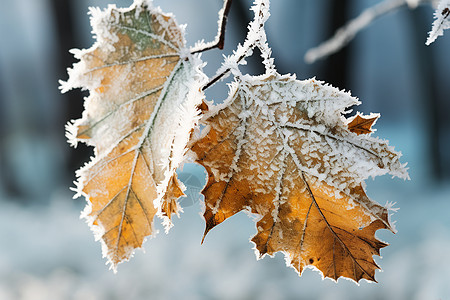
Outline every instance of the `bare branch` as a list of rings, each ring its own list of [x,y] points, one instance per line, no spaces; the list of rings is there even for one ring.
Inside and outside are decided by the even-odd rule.
[[[207,43],[202,43],[198,45],[191,49],[191,54],[202,52],[216,48],[223,49],[224,45],[226,25],[228,17],[232,2],[232,0],[224,0],[223,8],[219,11],[218,30],[217,34],[214,41]]]
[[[254,19],[249,23],[247,36],[243,45],[239,44],[237,48],[231,56],[225,59],[225,61],[214,77],[202,88],[202,92],[214,84],[228,75],[230,71],[237,70],[237,67],[241,62],[245,58],[252,55],[252,51],[256,46],[260,49],[263,62],[267,73],[275,70],[271,56],[271,50],[267,44],[266,34],[264,29],[264,25],[270,15],[269,10],[269,0],[255,0],[254,4],[251,9],[254,11]]]
[[[372,23],[376,19],[379,17],[397,9],[402,6],[407,4],[408,0],[386,0],[365,10],[357,17],[336,31],[335,35],[330,39],[322,43],[318,46],[307,51],[304,58],[307,63],[311,63],[337,52],[349,43],[354,38],[357,33]]]
[[[219,81],[230,72],[230,70],[232,69],[228,68],[227,69],[213,77],[207,84],[202,87],[202,91],[204,91]]]
[[[202,91],[204,91],[219,81],[223,78],[228,76],[230,71],[231,71],[231,68],[224,68],[226,69],[220,68],[222,69],[219,69],[216,75],[210,79],[208,83],[202,87]],[[241,55],[236,61],[236,63],[238,63],[247,56],[244,55]]]

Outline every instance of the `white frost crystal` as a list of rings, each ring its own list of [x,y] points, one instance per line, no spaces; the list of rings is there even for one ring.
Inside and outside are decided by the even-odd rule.
[[[443,35],[444,30],[450,28],[450,0],[441,0],[434,14],[435,18],[435,21],[433,22],[432,29],[429,33],[429,36],[426,42],[426,45],[429,45],[435,41],[437,37]]]

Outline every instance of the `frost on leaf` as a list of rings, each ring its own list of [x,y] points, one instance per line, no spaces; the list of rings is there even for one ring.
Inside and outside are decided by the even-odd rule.
[[[443,31],[446,29],[450,29],[450,0],[441,0],[434,14],[435,18],[435,21],[433,22],[432,29],[429,33],[429,36],[426,42],[426,45],[429,45],[435,41],[437,37],[443,35]]]
[[[151,7],[151,1],[137,1],[129,8],[121,10],[112,5],[103,11],[91,9],[91,21],[96,42],[90,49],[73,51],[79,60],[69,72],[69,81],[61,83],[63,92],[78,87],[89,90],[90,94],[85,100],[83,117],[68,124],[67,131],[69,142],[75,146],[80,141],[95,146],[95,155],[89,163],[77,172],[77,192],[85,196],[88,203],[83,215],[87,219],[96,235],[102,242],[104,255],[115,270],[118,263],[130,258],[135,248],[141,247],[146,236],[155,234],[152,224],[155,215],[160,215],[167,229],[171,226],[170,215],[180,210],[176,200],[183,192],[184,187],[177,179],[175,171],[183,158],[191,131],[198,121],[199,113],[197,106],[203,101],[200,89],[206,79],[200,69],[202,65],[198,58],[191,56],[185,47],[184,32],[176,23],[172,16],[163,14],[159,9]]]
[[[205,132],[191,147],[197,162],[206,168],[209,178],[203,192],[205,199],[204,217],[206,222],[205,235],[214,227],[243,209],[258,216],[257,233],[252,239],[258,256],[271,255],[278,251],[285,252],[287,263],[301,274],[305,267],[316,267],[325,276],[336,280],[340,277],[346,277],[357,281],[364,279],[375,281],[375,270],[379,268],[372,258],[386,245],[374,236],[378,229],[392,229],[388,219],[388,210],[369,199],[364,190],[364,179],[388,173],[403,178],[408,178],[406,167],[399,162],[400,153],[395,152],[385,141],[347,129],[348,123],[342,115],[348,107],[360,103],[349,94],[312,79],[298,82],[294,77],[268,74],[257,77],[244,76],[234,83],[229,97],[224,104],[211,108],[205,116]]]

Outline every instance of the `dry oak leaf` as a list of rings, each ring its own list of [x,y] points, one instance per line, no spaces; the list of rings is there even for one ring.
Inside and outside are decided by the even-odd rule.
[[[85,100],[85,109],[82,118],[68,123],[67,134],[70,142],[75,146],[79,140],[95,147],[95,155],[90,163],[77,171],[76,192],[86,197],[88,204],[83,214],[97,237],[102,243],[103,252],[114,271],[118,263],[130,258],[136,248],[141,247],[146,237],[154,234],[153,221],[155,215],[161,216],[167,231],[171,226],[170,215],[181,211],[175,199],[183,194],[184,187],[177,179],[175,171],[183,159],[192,128],[198,123],[199,115],[198,107],[202,102],[203,95],[200,89],[207,77],[201,72],[202,64],[198,57],[191,56],[185,47],[184,32],[171,15],[165,15],[157,8],[153,8],[150,0],[136,1],[130,8],[120,9],[110,5],[105,11],[91,9],[91,22],[96,42],[90,49],[74,51],[76,58],[80,59],[69,72],[69,81],[61,83],[63,92],[78,87],[89,90],[90,94]]]
[[[242,210],[258,215],[257,234],[252,238],[257,256],[272,255],[279,251],[285,253],[287,264],[295,268],[300,275],[306,267],[317,268],[325,276],[336,280],[340,277],[345,277],[358,281],[363,278],[374,282],[375,270],[379,268],[373,259],[386,244],[375,238],[375,231],[385,228],[393,230],[389,222],[387,209],[369,199],[363,188],[365,178],[388,173],[403,178],[408,178],[406,167],[399,162],[400,155],[383,140],[350,132],[342,115],[346,108],[360,103],[349,94],[315,80],[299,81],[290,76],[276,75],[253,77],[246,75],[232,85],[229,98],[221,105],[214,107],[204,116],[205,131],[191,147],[195,160],[206,168],[209,178],[203,192],[205,199],[204,217],[206,222],[205,235],[214,227]]]

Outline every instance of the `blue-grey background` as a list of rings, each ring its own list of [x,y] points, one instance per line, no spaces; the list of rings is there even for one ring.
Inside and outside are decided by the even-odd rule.
[[[67,79],[65,68],[76,62],[68,52],[69,48],[88,48],[92,43],[87,6],[107,6],[107,0],[0,0],[0,299],[48,300],[55,299],[372,299],[450,299],[450,258],[448,254],[450,243],[450,30],[429,47],[425,46],[426,34],[431,28],[433,10],[426,4],[412,11],[406,7],[382,17],[360,33],[344,51],[312,65],[303,63],[304,52],[330,36],[339,25],[380,1],[272,0],[271,17],[267,24],[268,39],[280,73],[296,73],[299,80],[313,76],[350,91],[364,103],[357,109],[365,113],[380,112],[376,135],[387,139],[401,151],[410,168],[411,182],[386,177],[367,181],[368,194],[379,203],[396,202],[400,210],[392,216],[399,233],[380,232],[376,234],[391,245],[382,251],[383,259],[375,258],[384,271],[376,274],[378,284],[361,282],[360,286],[342,279],[337,283],[322,279],[318,272],[306,270],[300,279],[293,269],[286,268],[282,254],[256,261],[249,239],[256,231],[253,221],[243,213],[233,217],[211,232],[201,247],[200,243],[204,228],[197,199],[183,200],[184,213],[167,236],[161,231],[157,238],[145,243],[145,253],[139,249],[132,260],[119,266],[119,272],[115,274],[104,265],[99,244],[78,215],[85,204],[83,199],[72,200],[71,187],[75,170],[88,160],[93,150],[83,146],[73,150],[65,143],[64,124],[70,119],[81,117],[83,92],[73,91],[65,95],[58,94],[58,79]],[[155,4],[175,14],[179,23],[187,23],[187,40],[191,46],[199,39],[212,40],[216,32],[217,13],[223,4],[220,0],[155,0]],[[228,54],[245,38],[247,21],[251,19],[250,0],[234,0],[227,31],[225,51],[213,50],[202,55],[207,62],[206,72],[211,76],[220,64],[223,54]],[[195,185],[204,179],[202,167],[187,165],[181,177]],[[228,90],[223,83],[208,91],[208,97],[220,102]],[[262,70],[257,59],[250,59],[246,71],[256,74]],[[132,1],[110,0],[120,6],[128,6]]]

